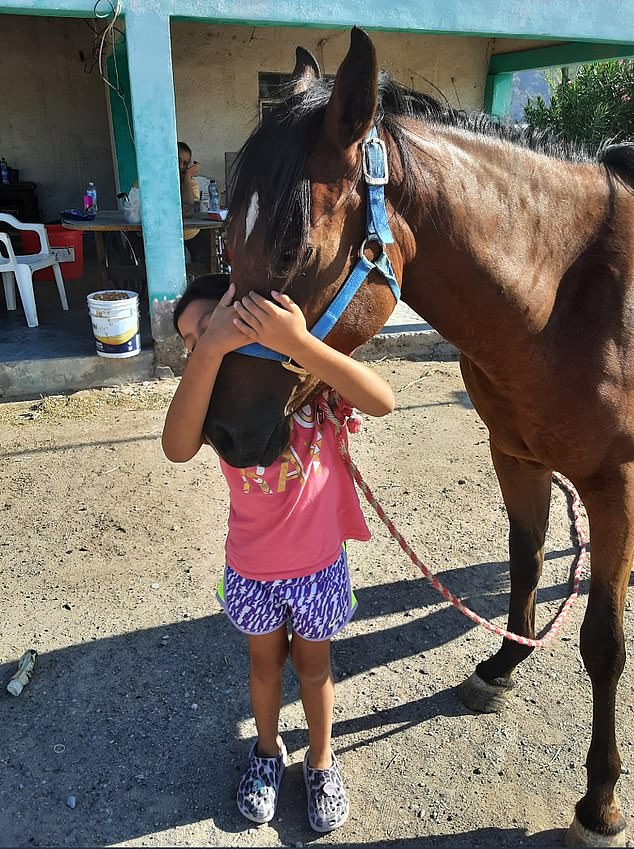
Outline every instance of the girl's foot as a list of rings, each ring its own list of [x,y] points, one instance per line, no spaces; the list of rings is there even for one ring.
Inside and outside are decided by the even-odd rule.
[[[338,762],[333,752],[332,757],[332,766],[327,769],[313,769],[308,762],[308,753],[305,754],[303,768],[308,800],[308,817],[311,828],[316,831],[322,833],[331,831],[343,825],[347,820],[349,813],[349,804]]]
[[[240,811],[246,818],[259,824],[269,822],[275,814],[278,798],[279,787],[287,760],[287,750],[282,741],[279,757],[261,757],[257,755],[258,742],[257,738],[250,752],[247,768],[241,779],[237,793],[237,804]]]

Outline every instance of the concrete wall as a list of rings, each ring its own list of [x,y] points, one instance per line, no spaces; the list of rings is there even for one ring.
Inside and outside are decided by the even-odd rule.
[[[21,179],[36,182],[44,220],[56,219],[63,208],[79,206],[84,187],[91,178],[97,185],[101,208],[115,208],[116,202],[105,89],[95,67],[91,74],[84,73],[79,50],[90,56],[92,34],[82,19],[2,16],[0,28],[0,78],[2,85],[0,120],[0,156],[5,156],[12,167],[19,167]],[[302,44],[317,56],[325,73],[334,73],[346,52],[349,39],[348,30],[221,26],[190,23],[173,23],[172,38],[178,136],[189,143],[205,174],[213,176],[224,189],[224,151],[236,151],[258,120],[258,71],[289,72],[293,66],[295,45]],[[469,109],[482,107],[488,56],[502,47],[491,39],[373,32],[381,64],[390,69],[401,82],[434,94],[433,84],[439,87],[454,105]],[[537,45],[533,42],[505,40],[503,51]]]
[[[215,178],[224,187],[224,151],[237,151],[258,120],[258,71],[289,73],[293,69],[295,46],[300,45],[310,50],[320,62],[323,73],[334,74],[348,49],[349,30],[277,27],[216,26],[175,21],[171,27],[178,137],[189,144],[205,175]],[[504,39],[503,43],[494,39],[401,33],[371,32],[381,66],[390,70],[397,80],[416,89],[438,96],[435,85],[445,94],[452,106],[469,110],[482,110],[489,55],[493,53],[534,48],[549,42]]]
[[[224,152],[237,150],[256,124],[258,116],[258,71],[289,73],[293,69],[295,46],[302,45],[318,57],[323,73],[334,74],[348,49],[350,31],[267,27],[219,26],[177,22],[172,24],[172,44],[178,136],[192,147],[194,157],[202,164],[202,172],[224,186]],[[482,109],[488,59],[492,40],[473,37],[457,37],[378,32],[373,32],[372,37],[376,47],[380,64],[390,70],[399,81],[416,89],[438,95],[433,86],[440,88],[453,106],[469,109]],[[524,48],[526,42],[516,42]]]
[[[85,74],[78,54],[82,49],[89,58],[93,36],[83,20],[3,15],[0,20],[0,156],[4,156],[12,167],[20,169],[20,179],[37,183],[39,200],[45,221],[58,218],[61,209],[80,206],[84,188],[90,179],[97,185],[99,203],[104,207],[115,207],[113,165],[104,86],[95,67],[91,74]]]

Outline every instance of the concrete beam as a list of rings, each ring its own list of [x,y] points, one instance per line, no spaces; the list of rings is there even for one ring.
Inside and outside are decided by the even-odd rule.
[[[210,21],[221,22],[329,27],[346,27],[356,24],[370,30],[379,29],[475,36],[604,41],[634,41],[634,0],[507,0],[503,4],[496,0],[452,0],[431,0],[394,3],[390,0],[375,0],[370,6],[366,0],[341,0],[337,4],[327,0],[317,0],[307,3],[296,0],[234,0],[170,0],[171,14],[182,19],[196,20],[203,17]],[[145,3],[149,0],[128,0],[128,4]]]
[[[94,11],[94,3],[89,0],[0,0],[0,13],[48,16],[57,17],[93,17]]]
[[[313,0],[309,4],[303,0],[165,0],[122,0],[122,13],[127,16],[147,11],[160,16],[225,23],[265,24],[343,28],[356,24],[372,29],[496,37],[509,37],[599,42],[634,42],[634,0],[506,0],[505,4],[496,0],[452,0],[412,0],[407,1],[377,0],[370,6],[366,0]],[[93,15],[93,3],[88,0],[0,0],[0,13],[89,16]]]
[[[630,58],[634,56],[634,43],[620,44],[569,43],[543,48],[533,49],[493,55],[490,60],[489,68],[490,74],[502,74],[538,68],[552,68],[581,63],[587,63],[612,59]]]

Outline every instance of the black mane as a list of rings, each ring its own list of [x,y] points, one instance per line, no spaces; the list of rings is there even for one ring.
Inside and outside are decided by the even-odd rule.
[[[299,263],[304,252],[310,219],[310,189],[307,174],[307,161],[318,137],[334,81],[321,79],[315,82],[302,94],[294,94],[291,90],[281,91],[281,104],[267,115],[249,137],[239,152],[230,178],[232,189],[231,213],[246,208],[253,193],[258,192],[260,214],[267,222],[266,240],[275,263],[287,252],[292,252]],[[403,165],[406,203],[416,195],[418,171],[411,153],[411,143],[403,129],[402,118],[412,118],[492,137],[563,160],[573,162],[601,162],[628,181],[634,181],[634,145],[612,145],[605,143],[595,150],[566,142],[551,132],[499,122],[484,113],[468,113],[443,104],[432,96],[420,93],[399,84],[386,72],[380,72],[376,126],[385,130],[395,144]]]

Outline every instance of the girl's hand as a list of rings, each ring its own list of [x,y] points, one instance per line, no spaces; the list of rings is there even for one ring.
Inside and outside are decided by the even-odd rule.
[[[233,299],[235,295],[235,286],[232,282],[228,289],[221,299],[211,315],[207,326],[201,335],[196,346],[203,345],[205,349],[215,354],[220,354],[221,356],[240,347],[245,344],[244,336],[236,326],[234,322],[235,314],[233,307]]]
[[[304,316],[300,309],[288,295],[273,291],[271,295],[276,304],[254,292],[234,303],[233,308],[238,317],[234,317],[234,323],[241,333],[251,341],[259,343],[293,359],[301,349],[308,333]]]

